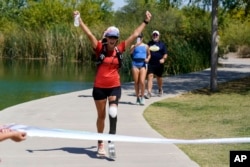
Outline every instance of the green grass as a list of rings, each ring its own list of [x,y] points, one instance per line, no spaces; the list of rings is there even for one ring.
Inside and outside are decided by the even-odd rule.
[[[193,91],[174,98],[169,98],[159,102],[154,103],[145,110],[144,116],[151,126],[164,136],[168,138],[195,139],[212,138],[243,137],[250,137],[250,114],[249,110],[250,106],[250,77],[217,85],[219,92],[214,93],[210,93],[209,89],[202,89]],[[202,167],[229,167],[229,156],[230,150],[250,150],[250,143],[248,144],[216,144],[182,145],[176,145],[181,149],[193,160],[198,163]]]

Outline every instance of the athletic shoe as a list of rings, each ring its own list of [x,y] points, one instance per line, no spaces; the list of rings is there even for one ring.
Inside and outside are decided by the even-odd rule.
[[[144,97],[140,97],[140,105],[145,105],[145,101]]]
[[[163,90],[161,89],[159,89],[158,95],[159,97],[163,96]]]
[[[98,157],[101,157],[106,155],[106,153],[104,147],[104,143],[102,142],[103,143],[98,143],[97,154]]]
[[[108,142],[108,146],[109,158],[114,159],[112,158],[116,158],[116,155],[114,142],[110,141]]]
[[[139,105],[140,103],[140,98],[138,96],[136,100],[136,105]]]
[[[147,93],[147,95],[143,96],[147,99],[150,99],[152,97],[151,93]]]

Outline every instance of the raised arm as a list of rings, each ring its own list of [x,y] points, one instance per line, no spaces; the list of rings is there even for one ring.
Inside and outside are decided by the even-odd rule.
[[[151,16],[151,13],[148,11],[146,11],[145,15],[145,19],[143,21],[134,31],[125,41],[125,45],[127,49],[128,48],[138,36],[140,33],[141,35],[141,33],[148,23],[150,22],[152,14]]]
[[[90,41],[93,48],[96,48],[98,41],[95,36],[94,36],[90,30],[81,18],[80,16],[79,18],[79,23],[81,28],[85,34],[86,34]],[[75,16],[75,15],[79,14],[79,11],[74,11],[74,18]]]

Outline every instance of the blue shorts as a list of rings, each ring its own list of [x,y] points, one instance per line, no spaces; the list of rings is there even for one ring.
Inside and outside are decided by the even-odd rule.
[[[143,67],[145,68],[146,67],[146,63],[143,61],[132,61],[132,67],[134,68],[135,67],[139,69]]]

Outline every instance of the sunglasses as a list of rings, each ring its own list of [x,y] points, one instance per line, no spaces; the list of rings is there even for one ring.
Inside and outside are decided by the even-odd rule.
[[[156,33],[155,33],[151,36],[160,36]]]
[[[106,38],[113,39],[118,39],[118,37],[114,36],[110,36]]]

